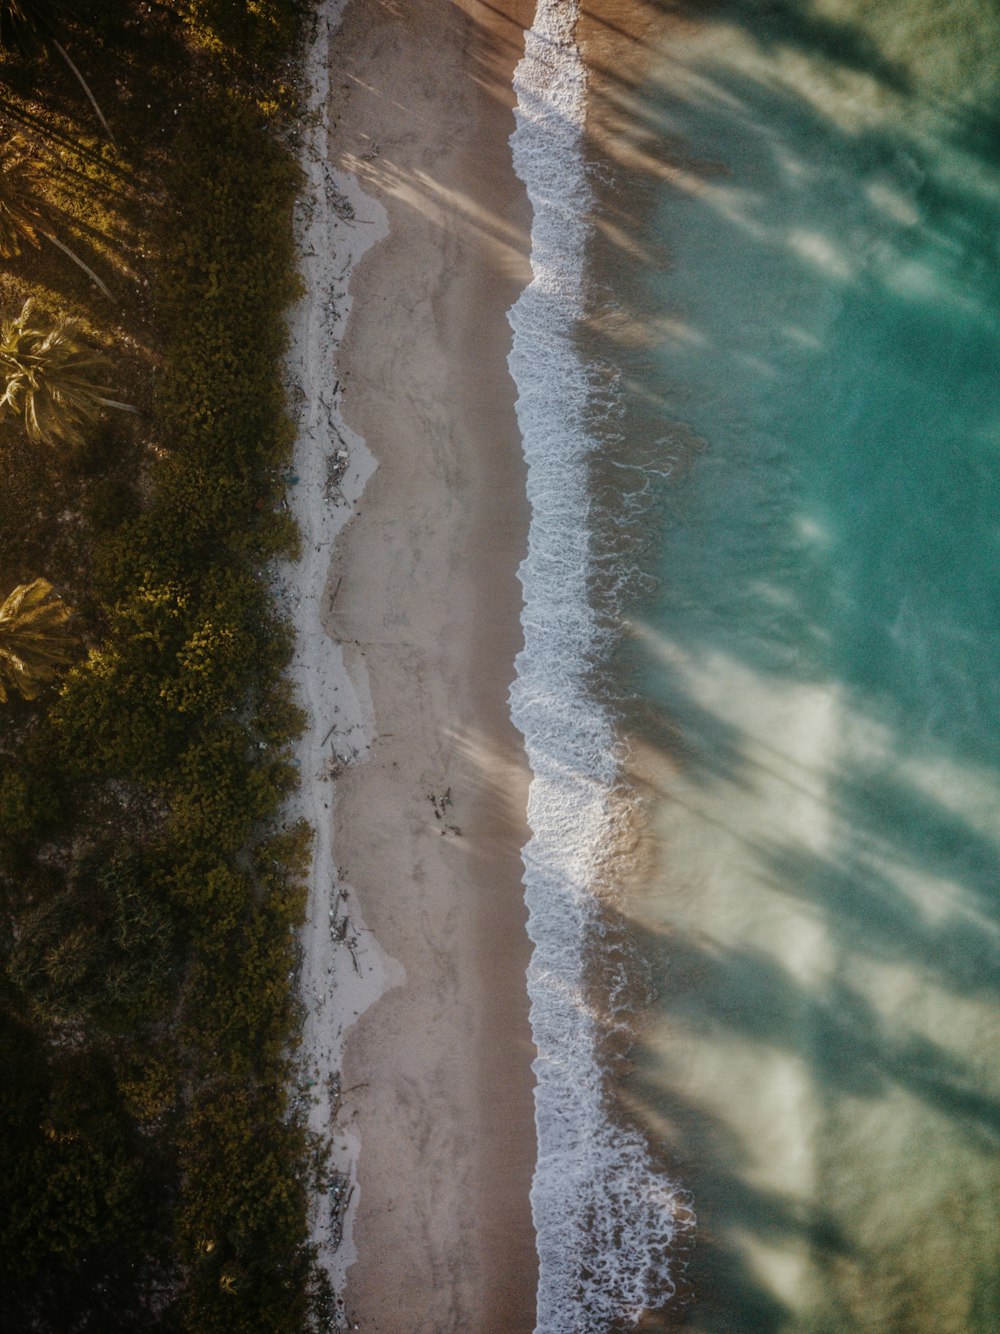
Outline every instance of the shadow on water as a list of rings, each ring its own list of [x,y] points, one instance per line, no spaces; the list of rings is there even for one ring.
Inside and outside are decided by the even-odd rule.
[[[863,1100],[880,1098],[892,1083],[947,1115],[960,1118],[968,1135],[989,1147],[1000,1145],[1000,1100],[978,1090],[972,1072],[946,1048],[896,1024],[890,1029],[868,998],[833,978],[822,990],[806,986],[761,950],[733,948],[671,932],[666,936],[648,935],[643,942],[662,963],[657,981],[659,994],[679,1023],[703,1033],[716,1029],[723,1031],[727,1041],[733,1038],[765,1048],[793,1053],[810,1063],[810,1081],[821,1097],[846,1095]],[[814,1226],[825,1235],[831,1226],[820,1217]]]
[[[855,22],[816,12],[815,8],[799,0],[766,0],[762,3],[748,3],[744,0],[711,0],[706,4],[693,0],[653,0],[653,7],[665,14],[698,23],[708,20],[742,28],[757,46],[769,53],[782,49],[792,49],[812,59],[822,59],[841,68],[869,76],[898,92],[910,91],[911,82],[907,69],[901,62],[887,57],[876,39]]]
[[[741,1138],[733,1133],[731,1120],[683,1094],[683,1084],[658,1077],[659,1060],[640,1039],[633,1053],[639,1071],[626,1081],[625,1102],[628,1112],[652,1139],[669,1174],[693,1187],[699,1224],[679,1306],[643,1323],[646,1330],[690,1327],[718,1334],[772,1334],[793,1329],[944,1329],[986,1331],[996,1328],[1000,1299],[995,1292],[978,1324],[950,1323],[932,1308],[915,1317],[878,1324],[846,1316],[812,1322],[763,1277],[754,1258],[757,1248],[804,1253],[819,1276],[840,1269],[885,1280],[885,1255],[867,1255],[843,1220],[838,1201],[820,1189],[808,1198],[768,1186],[757,1179]],[[818,1099],[873,1105],[896,1089],[922,1101],[931,1114],[954,1121],[984,1153],[994,1153],[1000,1143],[1000,1100],[979,1089],[974,1075],[946,1050],[916,1035],[887,1034],[867,998],[845,987],[817,995],[774,966],[773,959],[748,951],[721,952],[702,941],[645,934],[628,926],[645,958],[658,961],[653,974],[661,1008],[682,1028],[696,1031],[700,1042],[748,1042],[758,1049],[791,1053],[804,1062]]]
[[[690,1268],[694,1304],[642,1327],[721,1331],[960,1330],[982,1334],[1000,1326],[1000,1294],[989,1272],[998,1219],[990,1201],[970,1202],[967,1221],[941,1196],[939,1234],[923,1215],[884,1239],[845,1212],[864,1198],[864,1177],[893,1131],[868,1113],[905,1105],[917,1133],[955,1156],[955,1180],[994,1191],[1000,1132],[1000,1079],[986,1052],[1000,1002],[1000,848],[988,815],[1000,789],[998,429],[995,335],[1000,289],[990,238],[1000,189],[997,99],[921,85],[909,63],[885,51],[871,28],[794,3],[644,4],[647,14],[684,24],[679,43],[705,22],[768,58],[805,57],[832,87],[843,73],[866,79],[890,114],[837,121],[802,87],[762,75],[759,62],[737,67],[706,43],[693,63],[662,64],[659,84],[643,85],[614,66],[617,32],[594,38],[593,158],[616,157],[612,180],[594,175],[601,228],[590,259],[602,301],[581,340],[589,363],[615,368],[621,388],[621,452],[673,440],[676,424],[705,447],[688,451],[644,517],[663,545],[656,593],[635,594],[616,668],[624,728],[664,761],[662,801],[681,807],[706,840],[739,847],[739,875],[770,913],[816,925],[826,960],[814,973],[753,935],[744,941],[668,909],[626,923],[652,970],[659,998],[621,1094],[630,1114],[662,1145],[671,1173],[694,1188],[700,1230]],[[855,1115],[871,1138],[826,1176],[820,1142],[813,1193],[783,1192],[757,1173],[733,1117],[683,1082],[683,1049],[690,1044],[794,1062],[814,1116],[813,1139]],[[760,733],[752,714],[700,686],[722,666],[735,684],[750,682],[769,700],[810,690],[832,701],[832,735],[823,750]],[[840,1276],[810,1317],[790,1306],[756,1261],[760,1246],[805,1250],[814,1273]],[[682,235],[671,272],[652,281],[634,258],[655,253],[664,215]],[[621,474],[607,457],[594,462],[594,493],[621,510]],[[788,819],[747,820],[758,793],[788,790]],[[796,828],[796,801],[823,812],[823,837]],[[950,1013],[983,1016],[983,1033],[947,1032]],[[883,995],[872,978],[907,978],[900,995]],[[951,1287],[916,1272],[943,1260]],[[960,1273],[948,1259],[966,1222]],[[906,1256],[907,1225],[923,1245]],[[597,31],[603,6],[584,5]],[[850,1201],[836,1194],[853,1169]]]

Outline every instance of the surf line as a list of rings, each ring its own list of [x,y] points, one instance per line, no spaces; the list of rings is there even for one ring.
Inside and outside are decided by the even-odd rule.
[[[520,568],[524,640],[510,694],[511,716],[524,739],[532,778],[527,812],[531,836],[523,851],[529,935],[534,947],[528,977],[533,1037],[537,1047],[535,1105],[538,1157],[530,1198],[540,1267],[536,1334],[579,1334],[639,1321],[645,1311],[662,1306],[673,1292],[672,1246],[682,1225],[690,1227],[690,1204],[675,1184],[655,1168],[642,1135],[611,1120],[599,1054],[600,1019],[586,993],[585,970],[591,950],[599,948],[598,893],[604,857],[620,829],[620,765],[612,716],[587,686],[588,666],[598,658],[607,635],[588,597],[595,543],[588,525],[588,458],[601,443],[586,425],[595,384],[577,350],[574,333],[585,310],[584,265],[592,204],[583,151],[587,104],[587,72],[575,39],[579,11],[575,0],[540,0],[514,80],[516,129],[510,140],[516,174],[525,184],[532,208],[531,281],[508,315],[514,337],[508,364],[517,388],[517,413],[526,462],[530,520],[527,555]]]

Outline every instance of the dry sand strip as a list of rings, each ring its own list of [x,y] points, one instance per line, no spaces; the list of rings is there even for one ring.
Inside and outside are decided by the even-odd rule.
[[[348,881],[338,873],[332,840],[335,773],[369,751],[374,727],[364,674],[348,675],[342,649],[324,630],[323,619],[335,591],[328,582],[335,538],[353,514],[375,462],[369,451],[343,420],[335,353],[350,313],[349,275],[362,254],[386,234],[387,218],[378,204],[364,195],[353,176],[333,170],[329,158],[331,49],[345,0],[320,0],[303,73],[308,97],[301,157],[306,183],[295,220],[305,295],[291,313],[287,375],[298,428],[293,464],[286,474],[287,495],[302,534],[302,560],[279,569],[276,593],[295,624],[295,650],[291,671],[309,721],[296,750],[301,784],[287,811],[288,820],[307,820],[314,832],[306,923],[301,932],[301,962],[298,980],[304,1013],[299,1097],[314,1130],[325,1135],[336,1129],[344,1035],[352,1020],[401,977],[403,969],[380,950]],[[334,1141],[330,1177],[312,1201],[311,1236],[336,1291],[342,1292],[346,1270],[354,1256],[352,1230],[359,1145],[354,1135],[339,1133]],[[338,1328],[348,1326],[342,1308]]]
[[[527,780],[520,740],[508,720],[506,696],[520,642],[518,564],[524,552],[528,517],[508,355],[507,311],[528,279],[529,208],[510,161],[514,70],[534,0],[350,0],[331,46],[330,161],[335,173],[352,173],[387,217],[388,233],[361,258],[349,281],[353,305],[334,368],[343,419],[364,439],[377,464],[337,545],[327,589],[326,627],[343,649],[356,700],[371,696],[368,741],[335,781],[333,853],[360,950],[357,977],[388,989],[355,1023],[350,988],[331,992],[337,1030],[348,1022],[340,1108],[334,1128],[339,1152],[359,1151],[346,1257],[348,1306],[363,1330],[391,1334],[532,1330],[537,1276],[529,1204],[535,1145],[525,971],[529,953],[521,884]],[[354,232],[381,230],[359,213]],[[321,952],[310,976],[321,986]]]

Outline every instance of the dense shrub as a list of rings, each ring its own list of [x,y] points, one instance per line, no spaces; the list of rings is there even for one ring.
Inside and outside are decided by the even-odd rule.
[[[95,265],[115,266],[129,331],[116,327],[95,286],[22,256],[7,289],[20,299],[40,287],[66,304],[111,359],[143,417],[103,423],[72,459],[39,461],[4,425],[0,445],[11,480],[0,500],[0,570],[11,584],[43,572],[72,596],[85,646],[62,681],[33,706],[17,703],[0,717],[0,1058],[0,1327],[26,1329],[299,1332],[309,1327],[317,1276],[306,1233],[306,1179],[316,1148],[289,1112],[286,1093],[298,1025],[293,928],[302,920],[308,830],[274,831],[274,818],[296,777],[287,750],[303,719],[282,676],[292,639],[271,604],[266,562],[297,550],[297,532],[279,500],[292,434],[281,382],[285,308],[298,291],[290,218],[300,170],[276,127],[293,104],[285,73],[306,9],[294,0],[177,0],[156,6],[74,5],[70,32],[106,109],[122,89],[132,113],[109,112],[122,146],[106,141],[85,102],[14,52],[0,58],[11,106],[45,126],[73,164],[72,188],[52,184]]]
[[[31,763],[32,756],[22,751],[17,765],[8,767],[0,774],[0,862],[10,865],[18,848],[32,849],[50,831],[58,827],[64,812],[61,786],[42,769]]]
[[[149,1301],[154,1293],[166,1294],[179,1282],[168,1234],[172,1170],[159,1145],[140,1146],[134,1121],[120,1101],[112,1063],[98,1052],[83,1050],[44,1052],[33,1028],[16,1017],[8,1004],[0,1010],[0,1054],[7,1077],[0,1084],[0,1325],[5,1329],[83,1330],[101,1334],[142,1329],[167,1330],[172,1323],[163,1302]]]

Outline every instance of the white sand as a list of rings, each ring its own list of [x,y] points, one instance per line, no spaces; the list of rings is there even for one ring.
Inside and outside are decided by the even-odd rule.
[[[288,810],[288,819],[305,819],[315,832],[306,922],[301,934],[300,992],[305,1008],[301,1066],[310,1101],[309,1126],[325,1134],[332,1126],[331,1079],[340,1069],[345,1029],[387,988],[402,981],[402,970],[382,953],[365,923],[353,889],[336,871],[332,841],[333,777],[337,770],[369,753],[373,715],[362,663],[349,674],[342,650],[322,625],[330,602],[329,573],[335,538],[349,518],[376,464],[364,443],[343,421],[334,358],[350,312],[349,274],[361,255],[387,233],[385,210],[363,194],[353,176],[332,170],[328,159],[330,44],[346,0],[322,0],[306,63],[308,105],[301,160],[307,183],[296,221],[306,294],[291,313],[288,370],[298,427],[289,500],[303,538],[300,563],[281,569],[281,597],[295,624],[296,648],[290,671],[308,715],[307,727],[295,750],[302,783]],[[335,1196],[315,1200],[311,1233],[336,1290],[341,1292],[354,1252],[352,1237],[353,1208],[343,1209]],[[358,1145],[354,1136],[336,1136],[330,1171],[355,1182]]]
[[[528,1200],[534,1150],[521,867],[527,775],[505,702],[520,637],[517,571],[528,527],[512,384],[507,373],[507,310],[527,279],[528,204],[510,166],[511,76],[533,0],[354,0],[329,50],[344,0],[326,0],[309,62],[314,119],[304,151],[310,198],[300,230],[308,295],[294,314],[290,368],[304,395],[291,498],[303,535],[303,560],[282,574],[298,637],[293,672],[311,720],[298,750],[303,786],[293,810],[317,829],[301,978],[306,1017],[302,1066],[313,1083],[310,1124],[333,1133],[334,1167],[351,1183],[339,1248],[327,1198],[318,1199],[312,1233],[333,1281],[367,1331],[529,1331],[534,1323],[535,1258]],[[341,498],[326,493],[328,458],[347,449]],[[328,1079],[343,1065],[344,1099],[332,1125]],[[340,415],[341,400],[379,462]],[[337,125],[329,124],[330,77]]]

